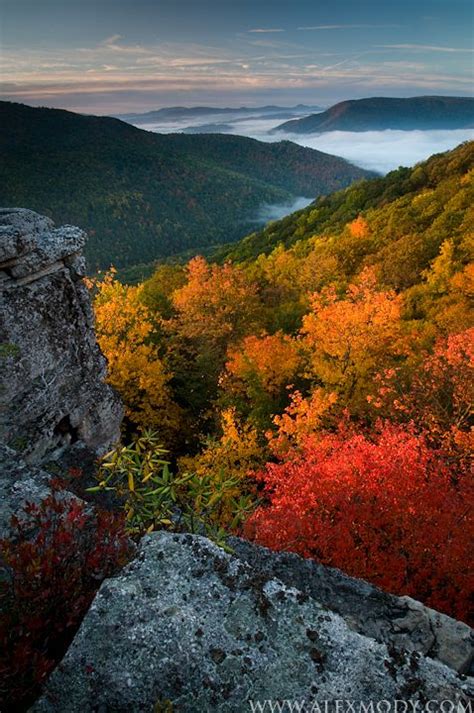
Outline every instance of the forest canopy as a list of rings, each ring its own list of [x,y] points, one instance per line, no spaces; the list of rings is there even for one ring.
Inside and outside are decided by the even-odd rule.
[[[419,165],[338,192],[240,242],[214,262],[196,256],[186,265],[162,265],[140,286],[121,285],[113,273],[94,284],[98,340],[109,361],[109,378],[126,402],[128,436],[150,426],[170,454],[171,466],[181,478],[193,477],[206,486],[209,501],[221,503],[213,524],[238,532],[266,546],[293,551],[367,579],[395,593],[408,594],[457,617],[468,620],[473,581],[465,567],[474,530],[472,514],[472,486],[474,327],[472,304],[474,296],[474,143],[468,143]]]

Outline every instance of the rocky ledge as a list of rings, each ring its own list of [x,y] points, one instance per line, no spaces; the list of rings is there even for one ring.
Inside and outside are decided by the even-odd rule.
[[[423,654],[418,644],[416,628],[412,621],[413,641],[374,635],[373,626],[361,623],[361,611],[365,609],[364,619],[371,622],[374,588],[322,567],[318,574],[320,580],[325,572],[335,599],[310,594],[311,584],[301,577],[310,574],[305,561],[295,556],[291,562],[280,555],[259,548],[255,551],[258,562],[250,555],[251,544],[229,555],[206,539],[197,536],[157,533],[144,537],[138,557],[118,577],[104,581],[67,654],[50,679],[43,696],[32,708],[33,713],[107,713],[169,710],[186,713],[213,711],[240,713],[268,700],[326,701],[329,711],[336,710],[337,700],[362,701],[416,701],[421,708],[429,701],[466,702],[474,692],[474,680]],[[469,628],[439,615],[439,627],[451,631],[451,647],[466,646]],[[353,599],[354,622],[350,617],[348,605],[344,614],[337,612],[349,591]],[[272,575],[284,562],[286,583]],[[399,600],[399,613],[408,611],[406,600]],[[375,618],[382,613],[375,604]],[[379,621],[380,630],[390,622]],[[403,613],[398,626],[403,628]],[[431,711],[439,710],[433,702]],[[413,611],[424,609],[418,604]]]
[[[78,228],[70,226],[55,228],[51,220],[32,211],[21,209],[0,209],[0,290],[2,306],[0,317],[0,440],[18,451],[31,463],[55,456],[71,443],[82,441],[94,451],[101,452],[118,438],[122,407],[114,392],[105,383],[105,362],[96,341],[89,295],[81,279],[84,275],[84,261],[81,251],[85,241],[85,233]]]

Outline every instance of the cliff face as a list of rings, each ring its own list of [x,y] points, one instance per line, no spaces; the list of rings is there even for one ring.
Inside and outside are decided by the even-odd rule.
[[[38,462],[45,457],[54,457],[72,442],[82,442],[98,454],[118,438],[122,411],[119,400],[111,388],[104,383],[105,361],[98,347],[93,328],[93,318],[88,292],[81,280],[84,274],[84,261],[81,251],[85,242],[85,232],[71,226],[55,228],[51,220],[32,211],[21,209],[0,209],[0,294],[1,304],[0,327],[0,440],[16,450],[29,462]]]

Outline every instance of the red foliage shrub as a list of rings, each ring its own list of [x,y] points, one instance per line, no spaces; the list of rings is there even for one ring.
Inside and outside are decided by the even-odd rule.
[[[0,710],[19,712],[26,709],[38,694],[42,683],[64,654],[93,598],[102,580],[113,573],[126,562],[129,552],[129,543],[124,533],[122,516],[102,511],[93,511],[79,501],[66,498],[57,490],[38,504],[27,504],[20,517],[14,516],[11,521],[12,537],[0,541]]]
[[[429,447],[425,438],[406,427],[383,424],[373,438],[347,431],[342,426],[338,433],[307,440],[302,450],[291,452],[282,463],[268,464],[258,477],[264,482],[269,504],[259,508],[246,524],[245,535],[270,548],[293,551],[367,580],[391,592],[410,595],[435,608],[462,619],[469,619],[469,600],[473,590],[473,575],[468,566],[474,534],[474,523],[472,515],[473,490],[472,473],[455,469],[450,459]]]

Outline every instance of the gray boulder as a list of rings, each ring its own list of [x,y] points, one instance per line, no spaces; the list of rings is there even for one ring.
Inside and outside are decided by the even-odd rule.
[[[85,240],[84,232],[72,226],[55,228],[51,220],[32,211],[21,209],[0,209],[0,371],[0,440],[22,453],[26,460],[33,463],[55,456],[72,443],[81,441],[97,453],[103,452],[118,438],[123,409],[115,393],[104,381],[106,370],[105,361],[96,342],[89,294],[81,279],[84,275],[84,260],[81,253]]]
[[[409,701],[423,708],[427,701],[467,702],[474,691],[473,681],[425,655],[376,640],[368,633],[357,631],[329,604],[268,574],[233,554],[228,554],[203,537],[157,533],[144,537],[138,557],[118,577],[104,581],[65,658],[52,675],[40,700],[32,708],[33,713],[112,713],[168,710],[186,713],[213,711],[246,712],[259,702],[306,699],[308,707],[299,710],[319,710],[309,704],[320,701],[320,710],[341,712],[340,699],[354,702]],[[370,610],[370,595],[364,605]],[[440,710],[434,702],[429,710]]]
[[[363,580],[347,576],[338,569],[326,567],[310,559],[304,559],[295,554],[286,552],[274,552],[239,538],[229,538],[234,554],[267,577],[276,578],[289,586],[293,586],[343,617],[350,628],[377,641],[435,658],[460,673],[474,674],[473,666],[474,650],[474,633],[469,626],[430,608],[407,596],[397,597],[374,586]]]
[[[53,488],[54,476],[40,468],[26,463],[19,457],[18,453],[0,443],[0,538],[10,538],[12,534],[11,521],[13,515],[21,522],[29,519],[25,509],[26,504],[33,504],[38,505],[54,492],[56,499],[66,504],[75,503],[84,505],[89,514],[93,513],[93,505],[85,501],[66,488]],[[82,538],[78,536],[78,547],[81,547]],[[2,560],[2,553],[0,547],[0,564]],[[32,530],[31,535],[37,534]]]

